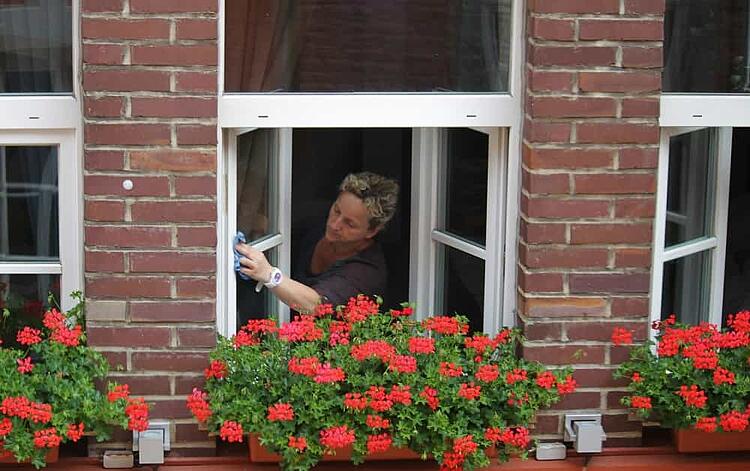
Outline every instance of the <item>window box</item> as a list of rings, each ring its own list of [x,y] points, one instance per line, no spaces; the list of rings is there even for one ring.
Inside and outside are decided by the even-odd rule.
[[[685,453],[720,452],[724,451],[745,451],[750,450],[750,431],[738,432],[717,432],[711,433],[693,429],[678,429],[674,431],[674,442],[678,452]]]

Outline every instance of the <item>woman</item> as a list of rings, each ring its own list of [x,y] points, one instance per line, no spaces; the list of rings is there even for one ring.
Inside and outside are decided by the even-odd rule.
[[[301,312],[312,312],[319,303],[344,304],[349,298],[358,294],[382,295],[386,289],[387,271],[382,248],[374,238],[394,215],[398,197],[398,182],[370,172],[347,175],[339,187],[339,195],[330,208],[325,227],[302,250],[300,269],[295,274],[296,280],[283,275],[279,269],[271,266],[262,252],[246,244],[238,244],[235,249],[242,255],[240,271],[254,280],[262,282],[284,303]]]

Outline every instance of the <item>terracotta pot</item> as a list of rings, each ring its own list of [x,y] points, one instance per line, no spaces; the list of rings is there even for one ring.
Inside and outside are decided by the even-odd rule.
[[[750,450],[750,431],[738,432],[717,432],[711,433],[693,429],[678,429],[674,431],[674,438],[676,447],[679,452],[686,453],[716,452],[721,451],[746,451]]]
[[[251,462],[262,463],[277,463],[281,461],[281,457],[265,448],[260,442],[257,434],[251,433],[248,438],[249,458]],[[421,455],[409,449],[391,447],[387,451],[367,456],[366,461],[372,461],[405,460],[421,460]],[[337,461],[351,461],[352,448],[348,447],[343,449],[337,450],[335,455],[325,455],[322,459],[324,462]],[[486,450],[487,457],[493,458],[497,456],[497,450],[493,447]]]
[[[15,466],[19,464],[13,455],[3,457],[1,453],[5,450],[0,446],[0,467]],[[46,461],[48,464],[57,462],[59,457],[59,447],[55,447],[48,450],[46,456]],[[28,460],[23,463],[31,463]]]
[[[260,442],[257,434],[250,434],[248,438],[249,456],[251,462],[264,463],[277,463],[281,461],[281,457],[265,448]],[[408,449],[402,448],[391,448],[384,452],[368,456],[367,460],[371,461],[382,460],[400,460],[421,459],[420,455]],[[350,461],[352,454],[352,448],[348,447],[343,449],[337,450],[335,455],[325,455],[321,461]]]

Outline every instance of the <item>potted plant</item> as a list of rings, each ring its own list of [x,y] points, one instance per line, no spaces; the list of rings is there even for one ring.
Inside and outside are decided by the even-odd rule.
[[[297,316],[292,322],[279,326],[271,319],[249,321],[234,337],[221,339],[212,354],[204,392],[196,388],[186,402],[196,418],[224,440],[242,442],[246,433],[257,434],[260,443],[276,454],[285,470],[308,470],[322,459],[345,458],[357,464],[397,451],[395,458],[407,456],[436,459],[446,469],[470,469],[490,463],[486,451],[494,448],[499,459],[506,460],[510,452],[524,453],[530,442],[528,427],[538,409],[549,406],[576,388],[569,370],[546,371],[540,364],[520,360],[516,354],[520,333],[507,329],[492,337],[477,333],[467,336],[468,322],[464,316],[428,318],[420,323],[410,318],[412,307],[381,312],[379,302],[360,295],[335,310],[329,305],[320,306],[315,313]]]
[[[38,468],[55,459],[57,447],[62,443],[79,440],[84,434],[95,436],[99,441],[109,438],[112,427],[117,426],[131,430],[146,430],[148,422],[148,407],[142,398],[130,398],[128,386],[109,383],[104,393],[97,388],[96,382],[103,381],[109,370],[105,357],[85,345],[82,295],[77,292],[72,295],[80,302],[66,314],[54,308],[43,314],[43,326],[39,329],[27,326],[17,332],[16,341],[20,348],[0,345],[0,455],[4,461],[29,462]]]
[[[675,429],[676,444],[679,451],[718,451],[750,449],[750,433],[747,428],[750,417],[750,311],[744,311],[730,317],[724,330],[713,324],[687,325],[677,323],[673,315],[664,322],[655,322],[653,327],[656,331],[655,340],[633,347],[630,352],[630,359],[619,367],[615,374],[619,378],[629,378],[629,396],[623,399],[624,404],[634,409],[639,418],[657,420],[662,426]],[[612,341],[617,344],[632,344],[632,334],[623,328],[615,328]]]

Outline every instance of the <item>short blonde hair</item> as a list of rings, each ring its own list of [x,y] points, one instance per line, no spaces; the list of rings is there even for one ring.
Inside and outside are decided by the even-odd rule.
[[[361,172],[347,175],[340,185],[339,190],[342,192],[348,192],[356,196],[362,200],[368,212],[370,229],[385,225],[391,219],[395,213],[398,197],[399,189],[399,185],[395,180],[370,172]]]

